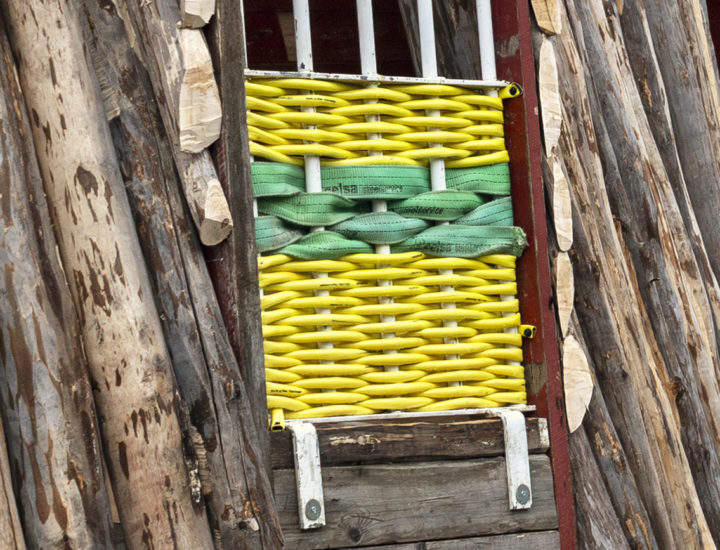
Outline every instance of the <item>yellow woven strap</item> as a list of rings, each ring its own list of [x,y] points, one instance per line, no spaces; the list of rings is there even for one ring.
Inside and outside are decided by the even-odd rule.
[[[426,165],[430,159],[444,158],[449,168],[481,166],[509,161],[503,138],[503,122],[502,99],[488,96],[470,89],[451,86],[428,84],[389,86],[381,83],[371,88],[311,79],[276,79],[246,82],[250,152],[257,157],[283,163],[300,165],[304,155],[318,155],[329,165],[365,164]],[[427,117],[426,110],[439,111],[440,117]],[[368,140],[367,134],[381,134],[380,139]],[[376,151],[383,152],[381,156],[370,155]],[[311,106],[315,112],[305,112]]]
[[[523,366],[514,363],[522,360],[522,335],[503,333],[504,328],[521,326],[517,300],[501,298],[515,292],[514,257],[498,255],[479,258],[427,258],[413,252],[392,255],[358,254],[335,260],[303,261],[280,255],[260,258],[261,278],[265,293],[262,300],[269,406],[288,418],[307,418],[330,415],[369,414],[390,410],[437,411],[465,407],[490,407],[526,402]],[[315,296],[314,291],[319,288],[330,290],[327,296]],[[457,319],[459,326],[442,326],[446,319]],[[392,303],[382,303],[378,298],[393,296]],[[386,315],[393,315],[395,320],[387,322]],[[443,307],[450,302],[455,308]]]

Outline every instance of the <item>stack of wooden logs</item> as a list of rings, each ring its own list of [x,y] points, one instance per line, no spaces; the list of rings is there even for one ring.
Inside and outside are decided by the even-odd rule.
[[[720,542],[720,379],[718,365],[720,242],[718,236],[720,189],[720,114],[717,68],[708,32],[705,1],[532,0],[537,26],[534,36],[543,132],[546,192],[555,231],[554,261],[557,309],[562,330],[567,411],[571,433],[571,443],[579,548],[715,548]]]
[[[265,397],[251,397],[225,327],[200,244],[215,245],[226,239],[232,228],[231,214],[208,147],[221,136],[221,124],[227,124],[203,27],[215,11],[215,0],[171,0],[114,2],[105,0],[8,0],[1,2],[5,30],[0,31],[0,138],[2,142],[0,209],[0,413],[0,473],[0,548],[41,548],[276,548],[280,539],[261,445],[267,428],[249,403]],[[215,26],[206,33],[217,57],[229,41]],[[235,2],[225,2],[224,10],[241,12]],[[229,110],[234,117],[244,109],[239,104]],[[234,83],[228,74],[219,89]]]

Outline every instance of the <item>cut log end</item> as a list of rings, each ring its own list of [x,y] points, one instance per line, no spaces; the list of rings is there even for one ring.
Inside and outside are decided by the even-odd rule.
[[[532,0],[531,2],[534,14],[539,28],[547,35],[554,35],[558,34],[562,31],[561,4],[558,0]]]
[[[183,27],[188,28],[200,28],[207,24],[215,11],[215,0],[181,0],[181,22]]]
[[[227,200],[217,179],[213,179],[208,182],[207,187],[206,199],[204,207],[204,217],[199,224],[200,239],[202,243],[209,246],[216,245],[223,241],[230,233],[233,227],[233,223]]]
[[[563,343],[564,388],[567,418],[569,431],[572,433],[580,427],[591,400],[594,387],[594,382],[584,349],[573,335],[569,334]]]
[[[183,78],[180,86],[178,124],[180,148],[183,152],[199,153],[219,138],[222,120],[222,111],[218,88],[215,81],[212,63],[209,52],[201,31],[193,29],[183,29],[180,34],[183,58]]]

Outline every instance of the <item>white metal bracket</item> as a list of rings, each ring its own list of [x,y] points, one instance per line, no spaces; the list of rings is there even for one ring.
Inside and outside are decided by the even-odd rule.
[[[489,413],[502,419],[504,430],[505,452],[509,505],[510,510],[520,510],[532,508],[532,492],[525,415],[518,410],[498,409]]]
[[[293,444],[299,518],[300,528],[304,530],[318,528],[325,525],[325,515],[319,445],[316,428],[311,422],[289,421],[285,426],[292,434]]]

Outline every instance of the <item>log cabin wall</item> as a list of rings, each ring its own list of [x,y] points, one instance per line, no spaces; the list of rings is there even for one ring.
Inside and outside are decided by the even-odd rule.
[[[152,547],[281,548],[280,522],[292,523],[287,434],[275,436],[270,452],[261,353],[257,282],[246,133],[227,130],[244,126],[242,18],[239,2],[4,1],[0,95],[3,144],[0,255],[3,276],[0,297],[0,546],[11,548],[143,548]],[[502,456],[499,421],[473,418],[319,428],[332,492],[347,500],[359,492],[379,507],[347,511],[336,527],[307,539],[288,527],[286,545],[352,547],[393,543],[394,550],[431,549],[572,547],[589,548],[715,548],[720,541],[718,319],[720,95],[707,6],[704,1],[532,0],[533,20],[526,2],[494,2],[500,76],[522,82],[526,99],[508,106],[509,135],[516,199],[528,206],[521,221],[535,246],[524,257],[523,307],[542,335],[529,346],[529,391],[541,417],[528,420],[531,462],[540,490],[539,506],[522,526],[498,507],[478,514],[489,494],[499,497]],[[379,31],[391,56],[378,70],[387,74],[414,74],[413,49],[402,32],[403,14],[375,1],[383,16]],[[436,13],[446,37],[440,51],[447,68],[465,58],[468,1],[436,3]],[[444,489],[450,492],[433,522],[417,526],[405,491],[385,488],[391,477],[421,488],[412,498],[430,504]],[[327,39],[348,42],[347,50],[317,46],[328,69],[356,73],[353,36],[339,23]],[[554,294],[546,293],[544,202],[547,206]],[[294,65],[280,29],[264,39],[285,57],[275,68]],[[207,105],[208,126],[196,127],[180,108]],[[276,515],[268,473],[275,468],[277,498],[286,502]],[[537,135],[533,62],[536,66],[542,134]],[[571,477],[566,455],[565,418],[570,424]],[[497,534],[498,523],[513,531],[531,529],[531,534]],[[336,2],[317,2],[319,13],[336,8]],[[563,352],[564,371],[561,377],[554,342]],[[378,522],[392,502],[400,512]],[[289,1],[265,4],[289,13]],[[560,386],[564,381],[568,407],[564,413]],[[549,419],[549,439],[542,435],[543,418]],[[170,510],[188,512],[177,524]],[[479,477],[489,481],[483,489],[472,485]],[[355,481],[373,481],[356,492]],[[152,466],[144,456],[163,456]]]
[[[535,49],[544,140],[543,170],[553,236],[551,240],[557,303],[563,329],[564,375],[568,404],[574,394],[579,398],[568,411],[572,433],[570,440],[579,548],[715,548],[720,540],[718,505],[718,349],[717,218],[718,182],[718,90],[717,65],[708,30],[708,9],[704,1],[533,1]]]

